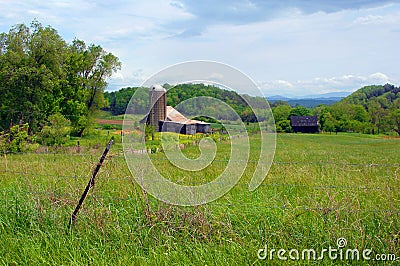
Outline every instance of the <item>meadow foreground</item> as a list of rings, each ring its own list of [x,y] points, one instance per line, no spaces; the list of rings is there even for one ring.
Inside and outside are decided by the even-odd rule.
[[[102,150],[82,153],[38,154],[9,154],[0,158],[0,260],[1,264],[28,265],[47,264],[52,265],[69,264],[84,265],[88,264],[159,265],[237,265],[270,263],[269,258],[258,259],[258,251],[263,248],[293,250],[314,249],[319,251],[330,246],[335,247],[338,239],[343,238],[347,241],[346,248],[362,250],[372,249],[371,258],[377,254],[393,254],[400,257],[400,185],[400,140],[358,134],[279,134],[274,162],[263,184],[253,192],[248,192],[248,185],[254,165],[251,157],[243,176],[237,185],[223,197],[209,204],[196,207],[184,207],[170,206],[155,199],[143,192],[130,175],[119,145],[114,146],[97,178],[97,182],[84,204],[74,228],[67,230],[69,218],[85,186]],[[154,163],[162,173],[175,182],[186,184],[198,184],[215,178],[226,165],[225,155],[229,150],[229,143],[220,142],[218,148],[217,160],[202,174],[189,174],[176,169],[159,153],[151,155]],[[316,263],[327,265],[338,263],[338,259],[332,261],[327,256]],[[197,147],[189,147],[184,151],[189,157],[198,154]],[[289,260],[293,263],[311,263],[311,260]],[[341,260],[340,263],[354,264],[355,260]],[[277,263],[283,262],[275,255],[272,259]],[[257,146],[258,140],[253,136],[252,145]],[[370,264],[370,261],[361,260],[356,263]]]

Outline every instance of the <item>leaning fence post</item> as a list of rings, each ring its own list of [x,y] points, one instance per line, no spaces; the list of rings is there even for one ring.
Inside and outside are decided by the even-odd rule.
[[[91,187],[95,186],[95,178],[98,172],[101,167],[104,160],[106,156],[109,151],[114,140],[112,138],[107,145],[96,167],[93,172],[91,177],[74,211],[71,216],[71,218],[69,222],[69,227],[74,224],[78,213]]]

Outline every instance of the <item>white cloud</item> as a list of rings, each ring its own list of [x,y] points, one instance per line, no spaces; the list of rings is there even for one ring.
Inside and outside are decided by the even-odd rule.
[[[184,4],[182,2],[176,1],[171,1],[170,4],[172,6],[182,9],[184,8]]]
[[[377,73],[372,74],[368,77],[370,82],[375,82],[379,84],[385,83],[389,83],[391,82],[388,76],[382,73],[377,72]]]
[[[358,17],[358,18],[354,20],[354,24],[361,24],[363,25],[383,23],[384,18],[383,16],[375,15],[366,15],[368,16]]]
[[[265,88],[269,88],[272,89],[277,87],[286,89],[290,89],[293,88],[293,84],[291,82],[284,80],[272,80],[274,81],[266,82],[261,82],[261,86]]]
[[[255,80],[260,80],[264,89],[280,88],[283,93],[302,94],[304,90],[309,90],[313,93],[326,92],[334,90],[353,90],[369,84],[390,82],[399,85],[394,77],[400,77],[400,55],[398,51],[400,23],[400,4],[381,5],[379,1],[362,1],[363,5],[350,1],[341,1],[329,4],[319,1],[313,1],[312,5],[299,1],[291,1],[289,9],[285,4],[258,1],[214,2],[200,1],[187,2],[183,0],[165,1],[161,0],[151,1],[33,1],[10,1],[0,0],[0,31],[7,31],[11,26],[22,22],[29,24],[35,17],[45,25],[52,25],[68,42],[76,37],[88,43],[95,43],[118,56],[122,63],[122,70],[109,81],[112,88],[139,85],[152,74],[170,65],[189,60],[211,60],[226,63],[239,69]]]
[[[114,72],[111,78],[114,80],[124,80],[124,75],[119,71],[115,73]]]
[[[399,24],[400,22],[400,12],[397,11],[390,14],[384,14],[380,15],[379,12],[374,13],[365,15],[366,16],[360,16],[354,19],[353,23],[352,24],[357,26],[358,25],[365,26],[382,25],[386,24],[387,25]]]

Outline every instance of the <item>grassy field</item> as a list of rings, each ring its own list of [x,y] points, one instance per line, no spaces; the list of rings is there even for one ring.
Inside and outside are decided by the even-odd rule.
[[[91,145],[78,154],[72,149],[50,154],[17,154],[1,156],[0,163],[0,263],[4,265],[72,264],[81,265],[93,264],[98,265],[258,265],[272,264],[269,259],[261,260],[257,257],[258,251],[267,245],[268,249],[302,250],[309,249],[321,250],[330,246],[337,247],[337,239],[344,237],[347,241],[347,249],[373,249],[371,258],[378,254],[394,254],[400,258],[400,140],[365,135],[349,134],[330,135],[284,134],[278,135],[275,160],[263,184],[253,192],[248,192],[248,185],[256,159],[253,154],[242,178],[232,190],[221,198],[209,204],[196,207],[184,207],[170,206],[155,199],[143,192],[130,175],[119,143],[113,147],[97,178],[96,185],[84,203],[75,226],[68,230],[69,219],[111,132],[100,136],[97,144],[95,138],[85,141]],[[175,168],[159,153],[151,155],[157,168],[172,180],[187,185],[214,179],[228,163],[224,159],[229,150],[229,143],[221,141],[218,145],[219,159],[201,173],[189,173]],[[312,264],[330,265],[337,264],[373,264],[377,261],[331,260],[327,256],[322,260],[280,261],[275,253],[272,263]],[[189,157],[198,155],[198,148],[194,146],[183,150]],[[257,146],[260,140],[253,136],[252,145]],[[400,261],[387,263],[395,265]]]

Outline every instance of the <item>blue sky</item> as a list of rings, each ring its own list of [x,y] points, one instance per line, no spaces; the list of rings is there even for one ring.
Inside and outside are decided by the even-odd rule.
[[[113,1],[35,1],[31,0],[23,1],[0,0],[0,32],[7,32],[11,26],[20,23],[28,24],[35,18],[45,25],[52,25],[66,41],[71,41],[75,37],[83,40],[87,43],[95,43],[118,56],[122,63],[122,69],[109,80],[109,91],[122,87],[139,85],[152,74],[172,64],[193,60],[210,60],[228,64],[242,71],[253,79],[266,95],[276,95],[297,96],[338,91],[353,91],[365,85],[391,83],[400,86],[400,1],[345,0],[331,1],[300,0],[280,1],[252,1],[248,0],[218,1],[197,1],[193,0],[171,1],[131,1],[127,0]]]

